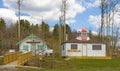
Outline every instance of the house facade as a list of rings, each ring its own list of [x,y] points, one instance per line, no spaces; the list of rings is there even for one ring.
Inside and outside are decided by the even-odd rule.
[[[118,51],[120,51],[120,36],[119,38],[116,45]]]
[[[54,52],[52,51],[54,50],[50,49],[49,48],[46,43],[46,42],[42,40],[42,39],[37,36],[33,34],[32,34],[28,36],[22,40],[17,43],[19,46],[19,51],[23,52],[24,53],[31,51],[32,51],[32,54],[35,55],[50,55]]]
[[[119,36],[116,46],[119,47],[120,47],[120,38]]]
[[[62,50],[61,54],[62,52],[62,57],[102,57],[106,56],[106,45],[102,43],[98,42],[94,40],[91,40],[89,37],[89,32],[87,30],[83,29],[82,30],[77,32],[77,37],[71,40],[67,41],[63,43],[62,42],[61,48],[62,46],[61,52]]]

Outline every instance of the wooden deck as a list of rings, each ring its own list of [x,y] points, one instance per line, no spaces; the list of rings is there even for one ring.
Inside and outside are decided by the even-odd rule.
[[[16,61],[6,64],[6,66],[17,66],[17,59]]]

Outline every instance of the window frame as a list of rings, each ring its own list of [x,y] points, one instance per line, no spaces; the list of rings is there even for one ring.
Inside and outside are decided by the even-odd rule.
[[[71,50],[77,50],[78,49],[78,45],[76,44],[71,44]]]
[[[102,45],[92,45],[92,50],[102,50]]]
[[[29,45],[23,45],[23,50],[28,51],[29,51]]]
[[[81,32],[79,32],[78,35],[78,37],[81,37]]]
[[[65,45],[62,45],[62,49],[64,52],[65,48]]]
[[[85,36],[86,38],[87,34],[88,33],[82,33],[81,36]]]
[[[39,44],[38,46],[37,44],[37,49],[39,50],[43,50],[44,46]]]

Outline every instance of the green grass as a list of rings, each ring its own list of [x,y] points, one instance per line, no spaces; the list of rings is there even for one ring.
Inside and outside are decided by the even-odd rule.
[[[55,63],[53,66],[53,68],[49,67],[40,69],[35,69],[21,68],[14,70],[15,71],[120,71],[120,58],[114,58],[111,60],[105,60],[91,59],[72,59],[68,61],[66,61],[62,59],[54,59]]]
[[[120,65],[120,58],[115,58],[111,60],[104,60],[90,59],[72,59],[68,61],[63,60],[59,59],[58,61],[56,58],[56,62],[63,62],[61,64],[63,65],[59,65],[59,63],[54,65],[53,68],[47,68],[38,70],[41,71],[120,71],[120,67],[119,69]],[[37,71],[36,69],[35,71]]]

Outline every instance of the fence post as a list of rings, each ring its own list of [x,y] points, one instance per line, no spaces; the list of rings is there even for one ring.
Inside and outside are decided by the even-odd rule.
[[[28,62],[29,58],[33,55],[31,54],[33,53],[29,52],[24,54],[19,55],[18,59],[18,63],[17,64],[19,65],[24,64],[27,60]]]

